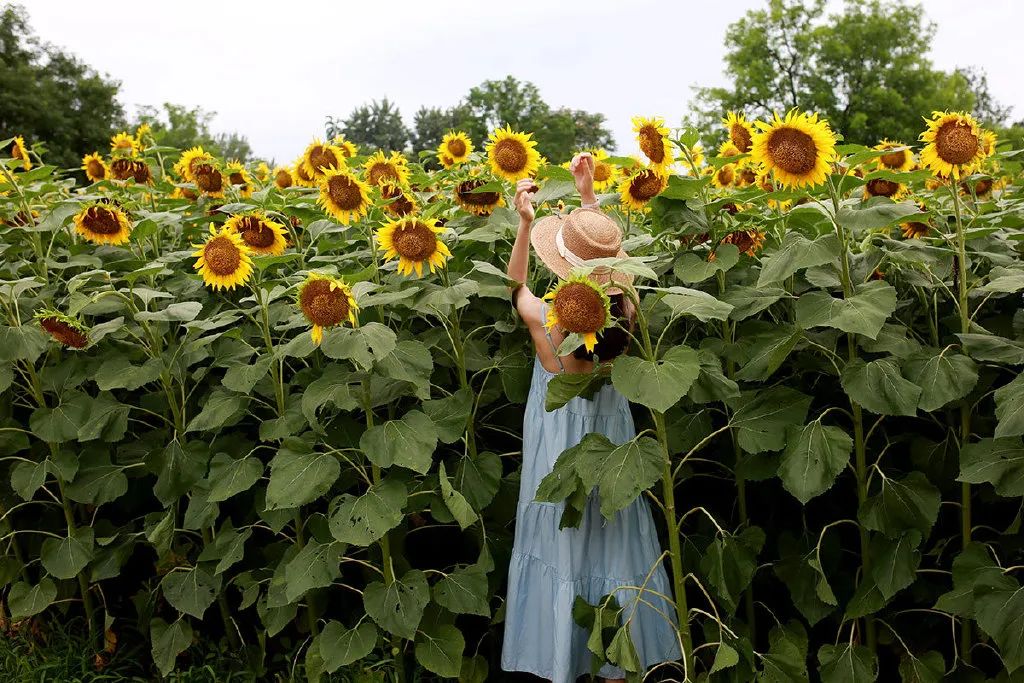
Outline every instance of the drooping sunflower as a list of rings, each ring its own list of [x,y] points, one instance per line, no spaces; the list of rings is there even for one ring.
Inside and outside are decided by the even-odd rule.
[[[75,350],[84,348],[89,345],[88,330],[79,320],[54,309],[41,309],[34,314],[34,319],[38,321],[41,328],[55,340],[64,346]]]
[[[195,173],[196,168],[205,163],[209,163],[213,161],[213,157],[200,146],[196,146],[184,151],[175,165],[174,169],[182,178],[189,182],[196,182]]]
[[[472,142],[467,134],[461,131],[450,131],[444,135],[438,149],[439,159],[442,154],[448,156],[451,160],[452,165],[460,164],[468,160],[469,156],[473,150]]]
[[[23,170],[27,171],[32,169],[32,163],[28,154],[23,136],[15,136],[10,149],[10,156],[12,159],[21,160],[22,164]]]
[[[883,196],[894,200],[902,197],[907,191],[907,187],[904,185],[895,181],[881,178],[870,178],[864,186],[864,199],[875,196]]]
[[[928,223],[917,221],[912,221],[910,222],[901,223],[901,231],[905,239],[912,239],[924,237],[928,235],[932,227]]]
[[[315,344],[319,345],[322,341],[324,329],[348,322],[354,326],[356,325],[356,313],[359,309],[350,286],[342,280],[316,273],[310,273],[299,289],[297,303],[303,315],[312,326],[311,336]]]
[[[755,122],[759,131],[754,134],[751,150],[751,160],[756,164],[761,164],[773,174],[778,183],[787,188],[817,185],[824,181],[829,173],[832,161],[836,158],[835,145],[835,136],[825,121],[818,119],[818,115],[794,110],[789,111],[783,120],[775,113],[771,122]]]
[[[138,155],[139,151],[139,145],[137,139],[133,136],[129,135],[125,132],[120,132],[111,137],[111,155],[117,157],[134,157]]]
[[[84,207],[74,218],[75,229],[83,238],[95,244],[108,244],[117,245],[125,243],[129,240],[132,228],[131,222],[128,216],[121,208],[114,204],[105,202],[97,202]]]
[[[620,201],[628,207],[635,210],[643,210],[649,201],[666,189],[668,182],[668,176],[663,172],[654,168],[640,168],[624,178],[619,184]]]
[[[926,119],[927,128],[919,137],[926,144],[920,155],[922,165],[928,168],[936,175],[958,179],[961,175],[973,173],[985,157],[981,130],[975,119],[969,114],[961,112],[941,112],[935,111],[930,120]]]
[[[731,233],[722,238],[722,243],[728,243],[733,244],[743,253],[749,256],[753,256],[763,247],[765,240],[765,233],[761,231],[752,229],[750,230],[738,230]]]
[[[358,152],[358,146],[354,143],[346,139],[343,134],[337,134],[331,143],[341,149],[344,157],[349,158],[356,156]]]
[[[728,163],[717,169],[712,172],[712,181],[715,187],[724,188],[731,186],[736,179],[736,164]]]
[[[514,132],[509,125],[505,129],[500,128],[492,132],[486,147],[491,169],[494,174],[513,183],[521,179],[535,174],[540,164],[540,156],[535,148],[537,144],[532,138],[532,133]]]
[[[431,273],[435,272],[435,268],[442,267],[451,254],[447,246],[438,236],[445,229],[437,224],[436,220],[413,217],[404,217],[392,221],[377,230],[378,249],[384,251],[384,259],[399,258],[398,269],[399,274],[411,275],[415,270],[417,277],[422,276],[423,266],[427,264]]]
[[[402,187],[392,182],[385,182],[380,187],[380,192],[382,199],[387,202],[383,206],[384,210],[393,215],[401,217],[414,213],[417,208],[416,202],[413,196]]]
[[[877,158],[877,168],[884,169],[895,171],[908,171],[914,166],[914,159],[911,150],[907,149],[898,149],[907,146],[901,142],[884,139],[873,148],[880,151],[891,150],[899,150],[885,153],[881,155]]]
[[[293,175],[296,185],[303,187],[315,187],[317,184],[317,180],[307,172],[302,158],[300,157],[295,163]]]
[[[84,170],[89,181],[93,182],[97,182],[105,179],[109,173],[109,169],[102,156],[95,152],[82,158],[82,170]]]
[[[753,128],[750,123],[746,120],[744,114],[731,111],[729,111],[726,118],[722,120],[729,135],[729,139],[740,154],[745,154],[750,152],[753,138]]]
[[[225,226],[219,230],[211,223],[209,236],[203,245],[194,245],[198,250],[192,254],[197,258],[194,267],[202,277],[205,283],[215,289],[231,289],[246,282],[252,274],[253,268],[249,247],[244,243],[241,235]]]
[[[478,216],[486,216],[491,214],[496,207],[505,205],[503,198],[500,192],[473,192],[487,183],[483,180],[471,179],[457,184],[455,188],[455,200],[462,209]]]
[[[250,197],[253,193],[253,185],[250,177],[248,171],[242,163],[236,161],[228,162],[225,172],[228,177],[229,184],[237,189],[241,197],[245,198]]]
[[[371,205],[368,186],[348,170],[326,169],[319,186],[320,190],[318,203],[339,222],[344,225],[348,225],[350,221],[359,219],[366,215]]]
[[[408,182],[409,170],[407,164],[407,160],[403,154],[396,152],[392,152],[389,158],[383,151],[379,150],[367,160],[364,165],[366,182],[371,185],[380,185],[385,182],[390,182],[405,186]]]
[[[147,136],[152,137],[151,132],[151,127],[149,123],[144,122],[138,126],[135,133],[135,138],[137,147],[140,152],[146,149],[145,137]]]
[[[192,172],[196,186],[204,195],[214,198],[223,198],[228,182],[227,178],[215,162],[211,161],[202,162],[195,165]]]
[[[543,296],[544,300],[551,302],[544,325],[548,330],[557,325],[567,332],[581,335],[588,352],[593,352],[597,342],[597,335],[613,325],[610,299],[605,290],[586,276],[574,272]]]
[[[292,186],[295,183],[291,172],[288,168],[279,166],[274,169],[273,173],[275,186],[280,189],[285,189]]]
[[[258,255],[279,255],[283,253],[286,247],[285,229],[283,225],[267,217],[263,212],[254,211],[248,213],[234,215],[224,223],[224,228],[241,236],[242,240],[252,253]]]
[[[673,151],[668,137],[669,131],[664,125],[664,121],[661,117],[649,118],[636,116],[632,118],[633,131],[637,133],[637,139],[640,149],[649,160],[652,168],[660,170],[672,164],[673,160]]]
[[[347,165],[345,161],[346,156],[341,148],[333,144],[320,142],[319,138],[315,140],[307,147],[302,157],[302,163],[307,175],[315,179],[321,179],[326,168],[344,169]]]

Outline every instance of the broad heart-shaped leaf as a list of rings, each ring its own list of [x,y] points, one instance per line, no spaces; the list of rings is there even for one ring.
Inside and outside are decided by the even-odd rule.
[[[674,264],[673,271],[679,281],[688,284],[699,283],[713,276],[720,271],[728,271],[739,262],[739,250],[735,245],[726,243],[718,246],[714,253],[716,257],[710,261],[696,253],[688,252],[682,255]]]
[[[442,498],[448,510],[463,530],[472,525],[477,519],[477,514],[462,494],[454,489],[448,478],[443,460],[439,465],[438,474]]]
[[[460,672],[465,641],[461,631],[452,624],[431,624],[418,631],[415,638],[415,654],[417,662],[426,669],[444,678],[457,678]]]
[[[721,358],[709,349],[699,349],[698,354],[700,366],[700,373],[688,391],[689,398],[696,403],[709,403],[717,401],[724,401],[738,396],[740,392],[738,384],[723,373]]]
[[[997,438],[1019,436],[1024,434],[1024,375],[1018,375],[1014,380],[998,389],[994,393],[996,404],[996,414],[998,422],[993,435]]]
[[[939,491],[933,486],[921,472],[912,472],[900,480],[888,475],[882,478],[882,490],[864,502],[859,511],[859,518],[866,528],[884,533],[891,538],[897,538],[910,530],[918,530],[923,538],[927,538],[938,514],[940,499]]]
[[[270,463],[271,471],[266,497],[266,505],[269,510],[298,507],[313,501],[326,493],[337,479],[340,473],[340,465],[336,457],[326,453],[310,452],[308,444],[298,439],[288,438]]]
[[[907,201],[896,203],[890,200],[881,198],[874,198],[868,202],[855,201],[841,207],[838,212],[836,220],[840,225],[854,233],[886,227],[915,214],[920,213],[920,209],[915,203]]]
[[[372,368],[374,361],[379,361],[395,350],[397,342],[396,334],[386,326],[376,322],[371,322],[357,328],[339,327],[332,328],[327,332],[320,348],[326,357],[337,360],[351,360],[366,371]]]
[[[151,451],[145,458],[146,468],[158,476],[153,490],[158,499],[167,507],[204,477],[210,456],[208,444],[198,440],[188,441],[183,443],[176,438],[169,443],[164,449]]]
[[[776,575],[787,587],[793,603],[808,622],[812,626],[832,612],[835,606],[821,599],[817,591],[820,574],[805,561],[805,555],[809,552],[813,552],[814,548],[801,543],[785,532],[779,539],[779,549],[780,559],[773,564],[773,570]]]
[[[612,519],[616,512],[628,506],[645,490],[655,484],[660,478],[664,464],[664,457],[661,446],[656,440],[646,436],[634,438],[620,445],[615,444],[602,434],[590,433],[583,437],[577,463],[578,473],[587,491],[597,486],[599,490],[601,514],[608,519]]]
[[[105,391],[124,388],[134,391],[146,384],[154,381],[160,377],[162,366],[161,359],[151,359],[142,365],[132,365],[127,357],[120,355],[109,357],[95,372],[93,378],[99,388]]]
[[[777,250],[767,255],[762,259],[761,270],[757,283],[758,288],[787,279],[799,270],[828,263],[836,259],[842,248],[836,233],[829,233],[812,241],[797,232],[788,232]]]
[[[730,286],[722,297],[723,301],[733,306],[729,316],[731,320],[740,321],[759,313],[784,297],[789,297],[788,291],[780,287],[767,286],[763,287]]]
[[[407,639],[413,639],[429,599],[429,587],[424,573],[414,569],[405,573],[400,579],[396,579],[389,587],[382,582],[373,582],[366,586],[363,595],[364,608],[369,616],[380,626],[389,632]]]
[[[735,611],[739,604],[741,594],[750,584],[757,566],[757,556],[764,542],[764,533],[759,527],[749,527],[737,535],[727,534],[715,539],[705,550],[701,559],[700,567],[715,592],[731,612]]]
[[[253,362],[249,362],[229,367],[222,380],[222,384],[227,388],[233,391],[245,394],[250,392],[257,382],[267,374],[275,358],[269,354],[263,354]]]
[[[359,447],[373,463],[381,467],[399,465],[424,475],[429,470],[438,439],[437,430],[431,419],[421,411],[411,410],[400,419],[387,421],[365,431],[360,438]]]
[[[422,400],[430,397],[430,378],[433,368],[433,358],[429,350],[422,342],[413,340],[402,340],[397,343],[395,350],[386,356],[377,363],[375,372],[391,379],[407,382],[413,386],[415,395]]]
[[[111,464],[109,453],[105,450],[91,448],[82,452],[78,470],[73,481],[66,487],[65,492],[68,498],[80,503],[95,505],[101,505],[114,501],[127,492],[128,482],[123,467]]]
[[[49,461],[45,459],[39,462],[25,461],[17,462],[11,471],[10,482],[12,489],[25,501],[31,500],[37,490],[45,484]]]
[[[974,588],[974,605],[975,617],[982,630],[994,639],[999,648],[999,652],[1007,671],[1011,673],[1024,666],[1024,598],[1024,588],[1012,577],[1002,575],[982,582]]]
[[[60,539],[48,538],[42,542],[40,557],[43,566],[49,574],[58,579],[72,579],[87,566],[94,556],[94,532],[92,527],[83,527],[72,530],[69,536]]]
[[[976,586],[983,584],[997,584],[1003,580],[1003,568],[996,563],[986,545],[973,541],[954,558],[952,571],[953,589],[939,597],[934,605],[934,609],[968,618],[974,618],[974,591]]]
[[[930,412],[937,410],[950,402],[964,397],[974,388],[978,380],[977,366],[968,356],[946,349],[933,354],[929,353],[916,354],[904,360],[903,365],[908,380],[920,387],[921,391],[918,407],[923,411]]]
[[[148,312],[144,311],[135,314],[135,319],[140,321],[155,322],[187,322],[195,319],[201,311],[202,307],[202,303],[189,301],[187,302],[178,302],[172,303],[162,310],[154,312]]]
[[[919,657],[907,652],[900,659],[899,672],[902,683],[940,683],[945,676],[945,661],[941,653],[933,650],[926,652]]]
[[[311,589],[329,587],[340,575],[340,563],[344,545],[335,541],[327,543],[320,543],[313,539],[309,539],[296,556],[285,567],[285,592],[288,602],[294,602]]]
[[[248,405],[249,397],[234,393],[224,389],[218,388],[213,390],[202,404],[202,410],[192,418],[186,428],[186,432],[210,430],[217,430],[241,412]]]
[[[10,617],[16,622],[43,612],[55,600],[57,593],[57,589],[55,584],[51,579],[44,577],[34,586],[24,582],[14,583],[8,595],[8,605],[10,609]]]
[[[987,334],[956,334],[963,344],[967,354],[976,360],[989,361],[1011,365],[1024,365],[1024,343],[1014,340]]]
[[[560,372],[549,379],[547,386],[547,392],[545,396],[545,410],[550,411],[560,408],[578,396],[590,399],[608,380],[607,375],[596,371],[589,373],[580,373]]]
[[[886,601],[890,599],[898,592],[913,583],[921,557],[920,552],[916,550],[921,540],[921,534],[914,529],[891,540],[881,533],[873,535],[870,542],[871,564],[871,575],[876,586]]]
[[[782,455],[778,473],[785,489],[804,504],[829,489],[848,463],[853,446],[853,439],[840,427],[822,425],[820,418],[802,427],[792,425],[786,428],[786,448]]]
[[[377,629],[370,621],[364,621],[354,628],[349,629],[337,621],[332,620],[326,625],[321,633],[317,638],[317,643],[326,671],[331,674],[343,666],[347,666],[365,657],[372,651],[376,644],[378,633]]]
[[[879,415],[896,415],[915,416],[922,393],[922,389],[902,376],[898,365],[893,358],[884,358],[866,363],[858,358],[847,363],[842,372],[841,381],[844,391],[855,401],[864,408]]]
[[[623,355],[614,360],[611,376],[614,387],[630,400],[662,413],[666,411],[686,394],[690,386],[700,373],[700,364],[697,351],[685,346],[673,346],[659,361],[649,361],[633,356]]]
[[[408,496],[406,486],[396,478],[389,477],[372,486],[361,497],[345,493],[331,503],[330,528],[332,536],[342,542],[360,546],[367,546],[383,537],[385,533],[399,524],[403,518],[403,509]]]
[[[808,680],[807,672],[808,639],[804,627],[796,619],[792,619],[784,625],[780,624],[773,627],[769,634],[770,649],[762,658],[763,671],[761,681],[776,683],[800,683]]]
[[[471,389],[465,387],[459,389],[449,396],[443,398],[424,401],[422,405],[424,413],[429,417],[436,427],[439,440],[444,443],[449,444],[457,441],[466,433],[467,424],[473,405],[474,395]]]
[[[226,500],[239,493],[249,490],[262,476],[264,469],[263,463],[257,457],[251,456],[235,459],[225,453],[217,453],[210,462],[210,470],[208,475],[209,485],[207,500],[211,502],[220,502]]]
[[[42,440],[51,443],[59,443],[77,439],[80,427],[89,419],[89,407],[91,399],[88,395],[74,390],[63,397],[59,405],[52,408],[38,408],[33,411],[29,419],[29,425],[32,432]]]
[[[186,570],[172,571],[165,575],[161,583],[161,589],[164,596],[173,607],[181,612],[188,614],[198,619],[202,619],[204,614],[215,599],[221,585],[220,578],[213,575],[201,567],[196,566]]]
[[[1005,497],[1015,497],[1024,495],[1024,446],[1019,438],[1003,438],[1001,439],[985,439],[963,446],[960,455],[960,470],[959,481],[975,484],[991,483],[998,494]]]
[[[792,325],[772,325],[753,334],[744,334],[738,344],[745,363],[735,375],[737,379],[745,381],[763,381],[773,374],[785,360],[802,337],[802,329]]]
[[[236,531],[228,518],[222,525],[212,543],[205,546],[199,557],[199,562],[207,562],[218,561],[214,571],[215,576],[221,574],[243,559],[245,551],[245,543],[252,535],[252,527],[245,528],[240,531]]]
[[[488,583],[486,573],[477,566],[473,565],[452,571],[433,586],[433,595],[436,602],[443,607],[456,614],[474,614],[482,616],[490,616],[490,612],[488,600]]]
[[[503,471],[501,460],[499,456],[492,452],[485,451],[477,454],[475,458],[468,453],[460,459],[453,476],[453,485],[477,511],[481,511],[491,503],[499,489]]]
[[[819,672],[823,683],[866,683],[877,680],[878,668],[877,657],[865,646],[848,643],[837,645],[824,645],[818,650]]]
[[[151,653],[154,661],[163,676],[167,676],[175,667],[177,656],[191,645],[193,634],[191,626],[185,618],[181,618],[170,624],[155,616],[150,623]]]
[[[855,287],[855,294],[848,299],[836,298],[824,291],[811,291],[801,296],[796,303],[796,313],[797,323],[805,328],[809,328],[822,326],[836,328],[846,332],[862,334],[872,339],[876,338],[887,318],[895,311],[897,298],[895,289],[884,281],[878,279]]]
[[[732,310],[732,305],[719,300],[707,292],[688,288],[675,286],[658,290],[668,293],[661,300],[671,308],[674,316],[690,315],[703,322],[711,320],[724,320],[728,318]]]
[[[787,426],[803,424],[811,401],[810,397],[789,387],[779,386],[768,389],[744,392],[738,397],[727,402],[733,411],[731,424],[736,433],[741,448],[748,453],[756,453],[781,450],[785,444],[785,431]]]
[[[359,402],[349,385],[355,380],[352,371],[339,363],[330,363],[324,368],[319,377],[308,385],[302,395],[302,411],[311,425],[316,425],[316,412],[323,406],[329,403],[334,405],[341,410],[352,410],[358,406]]]

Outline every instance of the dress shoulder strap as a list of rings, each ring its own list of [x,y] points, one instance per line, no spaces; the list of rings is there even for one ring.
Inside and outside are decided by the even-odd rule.
[[[558,353],[558,349],[553,340],[547,327],[545,327],[545,335],[552,349],[555,358],[559,366],[560,370],[564,372],[564,365]],[[541,310],[541,321],[543,325],[547,318],[547,304],[543,301],[540,302]]]

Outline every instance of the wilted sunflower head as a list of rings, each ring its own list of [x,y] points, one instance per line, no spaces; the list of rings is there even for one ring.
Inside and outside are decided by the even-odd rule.
[[[244,243],[240,234],[224,226],[219,232],[211,222],[209,236],[203,245],[194,245],[198,250],[192,254],[198,258],[194,265],[206,284],[216,289],[231,289],[246,282],[252,274],[253,268],[249,247]]]
[[[133,136],[128,135],[126,132],[120,132],[111,137],[111,155],[115,157],[136,157],[139,151],[139,144],[137,139]]]
[[[318,202],[325,210],[343,225],[348,225],[350,221],[359,219],[366,215],[371,205],[368,186],[348,170],[326,169],[319,185],[320,190]]]
[[[205,195],[216,198],[223,198],[228,184],[227,180],[224,174],[213,161],[205,161],[196,164],[193,170],[194,181],[198,189]]]
[[[587,352],[592,352],[597,342],[597,334],[612,325],[611,306],[610,299],[604,289],[587,276],[573,272],[567,279],[560,281],[554,289],[545,294],[542,298],[550,302],[545,327],[550,330],[553,326],[557,325],[567,332],[582,335]]]
[[[347,320],[351,325],[356,326],[356,313],[359,309],[350,286],[342,280],[317,273],[310,273],[300,287],[298,295],[298,305],[303,315],[312,326],[311,335],[314,342],[318,345],[322,342],[323,330],[343,323]]]
[[[673,163],[673,154],[670,142],[668,138],[669,130],[664,125],[664,121],[661,117],[649,118],[637,116],[632,118],[633,130],[637,135],[637,141],[641,150],[649,160],[652,167],[663,169]]]
[[[242,163],[236,161],[228,162],[225,172],[228,177],[229,184],[237,189],[241,197],[250,197],[253,192],[253,186],[248,171]]]
[[[725,126],[728,133],[730,142],[737,149],[737,153],[745,154],[749,152],[752,144],[753,129],[751,125],[745,118],[744,114],[729,111],[726,118],[722,122]]]
[[[295,162],[293,175],[296,185],[303,187],[313,187],[317,185],[317,181],[306,169],[302,157]]]
[[[381,199],[387,202],[383,206],[384,210],[393,215],[401,217],[415,212],[417,207],[414,198],[402,187],[392,182],[386,182],[380,186]]]
[[[249,213],[234,215],[224,223],[224,228],[241,236],[243,242],[253,254],[262,255],[279,255],[284,252],[287,244],[283,225],[268,218],[263,212],[255,211]]]
[[[751,159],[755,164],[759,163],[772,172],[776,181],[784,187],[800,187],[817,185],[825,180],[829,172],[831,162],[836,158],[835,145],[835,136],[825,121],[820,121],[817,114],[809,114],[793,109],[782,120],[776,112],[771,122],[755,122],[759,131],[754,134],[751,150]]]
[[[276,167],[273,172],[274,178],[274,184],[280,189],[284,189],[292,186],[294,182],[291,171],[285,167]]]
[[[905,171],[910,170],[914,163],[913,153],[908,149],[899,149],[907,146],[900,142],[885,139],[873,148],[876,150],[887,152],[878,157],[877,164],[878,168],[896,171]]]
[[[450,131],[444,135],[438,149],[439,159],[441,155],[449,157],[452,165],[460,164],[466,161],[473,150],[473,145],[468,135],[461,131]]]
[[[22,163],[23,170],[27,171],[32,169],[32,163],[28,154],[25,142],[23,136],[15,136],[10,149],[10,157],[16,160],[20,160]]]
[[[79,320],[53,309],[41,309],[35,313],[34,317],[39,323],[41,328],[55,340],[66,347],[73,349],[82,349],[89,345],[88,330]]]
[[[928,223],[919,221],[912,221],[910,222],[901,223],[901,231],[905,239],[921,238],[928,235],[932,227]]]
[[[196,182],[195,171],[201,164],[213,162],[213,157],[209,153],[205,152],[201,146],[197,146],[189,149],[183,152],[179,160],[174,167],[177,173],[188,182]]]
[[[503,129],[499,128],[492,133],[486,146],[490,166],[494,174],[513,183],[522,178],[534,175],[540,164],[540,155],[535,149],[537,143],[532,138],[532,133],[514,132],[510,126]]]
[[[306,149],[302,158],[303,166],[308,176],[315,179],[321,178],[325,170],[329,168],[342,169],[346,168],[346,156],[342,148],[336,145],[322,142],[316,138]]]
[[[95,152],[85,156],[82,161],[82,170],[85,171],[87,178],[92,182],[97,182],[106,179],[109,169],[102,156]]]
[[[728,243],[733,244],[743,253],[749,256],[753,256],[763,247],[765,240],[765,233],[761,231],[752,229],[750,230],[738,230],[728,234],[722,239],[722,243]]]
[[[435,272],[435,268],[443,267],[451,252],[438,235],[444,231],[443,226],[439,226],[435,220],[415,217],[404,217],[392,221],[380,228],[376,233],[379,249],[385,252],[384,259],[399,258],[398,269],[399,274],[411,275],[415,270],[417,277],[422,276],[423,264],[427,264],[431,273]]]
[[[961,112],[941,112],[935,111],[930,120],[926,119],[927,128],[919,137],[926,144],[921,153],[921,163],[936,175],[958,179],[963,174],[969,174],[978,168],[985,155],[983,147],[982,132],[975,119],[969,114]]]
[[[391,182],[400,185],[407,185],[409,172],[405,156],[397,152],[392,152],[389,158],[383,151],[379,150],[367,160],[364,165],[366,182],[371,185],[380,185],[385,182]]]
[[[624,178],[619,185],[620,201],[628,207],[635,210],[643,210],[648,202],[663,191],[668,186],[668,176],[660,170],[653,168],[640,168]]]
[[[736,179],[736,168],[735,164],[729,163],[714,171],[712,177],[712,181],[715,187],[722,188],[728,187],[732,185]]]
[[[881,196],[896,199],[902,196],[906,191],[906,187],[902,184],[891,180],[880,178],[873,178],[868,180],[864,187],[864,198],[876,196]]]
[[[479,216],[490,215],[496,207],[504,205],[504,201],[500,193],[490,191],[476,192],[472,191],[483,186],[487,183],[480,179],[470,179],[457,184],[455,188],[455,200],[462,209]]]
[[[132,228],[128,215],[119,207],[111,203],[99,202],[88,205],[73,217],[76,230],[83,238],[95,244],[108,244],[117,245],[125,243],[129,240]]]

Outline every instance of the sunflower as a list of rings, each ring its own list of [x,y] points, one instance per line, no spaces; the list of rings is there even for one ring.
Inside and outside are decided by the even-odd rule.
[[[368,186],[348,170],[326,169],[320,183],[320,192],[318,202],[324,209],[343,225],[348,225],[351,220],[357,220],[365,216],[371,205]]]
[[[385,182],[390,182],[405,185],[408,181],[409,172],[405,156],[397,152],[392,152],[390,157],[385,156],[384,151],[379,150],[364,163],[366,182],[371,185],[380,185]]]
[[[135,135],[136,143],[139,151],[144,151],[146,148],[144,137],[148,135],[152,138],[151,131],[151,127],[149,123],[144,122],[137,127]]]
[[[644,209],[648,201],[662,192],[668,186],[668,177],[664,172],[654,168],[640,168],[624,178],[619,185],[620,201],[631,209],[640,210]]]
[[[907,191],[906,186],[898,182],[881,178],[873,178],[868,180],[864,187],[864,199],[875,196],[883,196],[894,200],[902,197]]]
[[[210,235],[203,245],[194,245],[198,250],[192,254],[198,258],[194,265],[206,284],[216,289],[232,289],[237,285],[244,284],[253,273],[253,265],[250,256],[250,249],[245,243],[241,235],[224,225],[219,232],[211,222]]]
[[[28,155],[24,139],[22,136],[15,136],[10,149],[10,157],[16,160],[20,160],[22,163],[23,170],[27,171],[32,169],[32,163]]]
[[[225,196],[224,192],[228,184],[227,180],[214,161],[205,161],[195,165],[192,171],[195,179],[194,181],[197,187],[204,195],[215,198],[222,198]]]
[[[770,173],[762,168],[757,174],[755,182],[758,187],[763,191],[767,193],[775,192],[775,185]]]
[[[702,145],[698,144],[695,144],[685,149],[684,156],[688,154],[692,166],[698,168],[702,166],[704,162],[704,151]]]
[[[462,209],[478,216],[486,216],[491,214],[496,207],[504,205],[503,196],[498,192],[474,192],[472,191],[486,184],[484,180],[476,180],[470,179],[457,184],[455,188],[455,200]]]
[[[273,173],[275,186],[280,189],[285,189],[292,186],[294,182],[291,171],[286,167],[281,167],[279,166],[274,169]]]
[[[385,182],[380,187],[381,199],[389,201],[382,206],[387,212],[400,217],[408,215],[415,212],[417,208],[415,200],[405,189],[392,182]]]
[[[497,129],[492,133],[486,146],[491,169],[495,175],[514,183],[518,180],[535,174],[540,164],[540,154],[534,149],[537,143],[532,138],[532,133],[513,132],[510,127]]]
[[[132,230],[131,222],[127,214],[119,207],[110,203],[99,202],[88,205],[73,217],[76,231],[87,240],[95,244],[108,244],[119,245],[128,241]]]
[[[652,167],[661,170],[673,163],[673,155],[668,136],[669,130],[664,125],[663,119],[659,117],[653,118],[647,118],[636,116],[632,118],[633,131],[637,133],[637,139],[640,149],[650,161]]]
[[[226,173],[230,184],[238,189],[240,196],[244,198],[250,197],[253,193],[253,187],[251,179],[247,170],[244,165],[236,161],[227,163]]]
[[[995,147],[997,143],[997,135],[992,131],[983,129],[981,132],[981,145],[983,154],[987,157],[991,156],[995,151]]]
[[[241,236],[242,240],[252,253],[256,255],[279,255],[284,252],[286,246],[285,229],[283,225],[270,219],[263,213],[259,211],[254,211],[249,213],[234,215],[224,223],[224,228]]]
[[[136,138],[127,134],[126,132],[120,132],[111,137],[111,152],[112,156],[123,157],[136,157],[139,151],[139,144]]]
[[[735,164],[729,163],[712,172],[712,181],[715,187],[722,188],[729,187],[736,179],[736,168]]]
[[[339,134],[334,137],[331,143],[341,149],[343,157],[347,158],[351,158],[357,155],[358,151],[358,148],[356,144],[346,139],[343,134]]]
[[[551,302],[544,325],[549,330],[556,325],[568,332],[581,335],[588,352],[592,352],[597,342],[597,335],[613,324],[610,307],[611,303],[607,293],[587,276],[572,272],[567,279],[560,281],[556,287],[544,295],[543,299]]]
[[[304,152],[302,158],[302,164],[308,176],[315,179],[323,178],[324,172],[327,168],[346,169],[345,152],[339,147],[331,143],[324,144],[319,139],[315,139]]]
[[[97,182],[105,179],[109,173],[109,169],[103,158],[95,152],[82,158],[82,170],[84,170],[89,181],[93,182]]]
[[[726,127],[730,141],[740,154],[745,154],[750,152],[753,136],[753,128],[742,113],[737,114],[736,112],[730,111],[722,122]]]
[[[753,256],[763,247],[765,240],[765,233],[758,230],[738,230],[729,234],[722,238],[721,242],[724,243],[734,244],[741,252],[749,256]]]
[[[444,230],[443,226],[439,226],[434,219],[428,219],[412,217],[405,217],[391,221],[377,230],[378,249],[385,251],[384,258],[391,259],[397,256],[399,260],[398,267],[399,274],[411,274],[415,270],[417,277],[421,277],[424,263],[428,265],[431,273],[435,272],[435,267],[442,267],[451,254],[448,248],[437,235]]]
[[[213,162],[213,157],[203,149],[200,145],[189,149],[182,153],[174,168],[177,173],[188,182],[196,182],[195,171],[200,165]]]
[[[186,199],[192,201],[196,200],[198,198],[198,194],[191,188],[179,186],[175,186],[170,196],[171,199]]]
[[[917,221],[913,221],[909,222],[901,223],[901,231],[905,239],[921,238],[928,235],[931,229],[930,225],[928,223]]]
[[[969,114],[961,112],[941,112],[935,111],[931,120],[925,119],[928,127],[919,137],[926,144],[920,155],[922,165],[930,169],[935,175],[948,176],[958,179],[963,174],[971,174],[985,157],[981,130],[974,118]]]
[[[594,164],[594,190],[600,192],[607,190],[615,185],[620,169],[607,161],[609,155],[605,149],[598,149],[592,153]]]
[[[742,153],[739,150],[731,140],[726,140],[719,146],[718,155],[721,158],[729,158],[734,156],[738,156]]]
[[[473,150],[472,142],[466,133],[459,131],[451,131],[444,135],[438,149],[438,154],[439,158],[443,155],[448,157],[451,161],[452,165],[460,164],[468,160],[469,156]]]
[[[972,185],[973,183],[973,194],[979,198],[986,196],[994,189],[994,180],[990,177],[979,177],[976,182],[971,183],[968,179],[961,180],[960,187],[962,193],[968,196],[972,194]]]
[[[310,273],[299,289],[297,303],[303,315],[312,326],[311,336],[315,344],[319,345],[322,341],[324,329],[343,323],[347,320],[354,327],[357,323],[355,313],[359,310],[350,286],[342,280],[315,273]]]
[[[438,154],[438,160],[444,169],[448,169],[452,168],[455,164],[455,160],[445,154]]]
[[[255,178],[261,182],[265,182],[269,179],[270,175],[270,169],[266,162],[262,161],[257,165],[255,173]]]
[[[293,175],[296,185],[303,187],[315,187],[317,184],[317,180],[306,171],[302,157],[295,162]]]
[[[41,328],[54,339],[66,347],[74,349],[82,349],[89,345],[88,330],[81,322],[72,317],[53,309],[41,309],[35,313],[34,317],[39,323]]]
[[[914,160],[912,152],[908,149],[898,149],[906,146],[901,142],[884,139],[873,148],[880,151],[893,150],[899,150],[884,153],[878,157],[877,166],[880,169],[885,169],[895,171],[908,171],[914,166]]]
[[[820,121],[817,114],[809,114],[792,110],[781,120],[776,112],[771,122],[755,122],[759,132],[754,133],[751,151],[751,159],[755,164],[759,163],[774,174],[775,179],[784,187],[799,187],[819,184],[827,178],[831,162],[836,158],[835,145],[835,136],[825,121]]]

